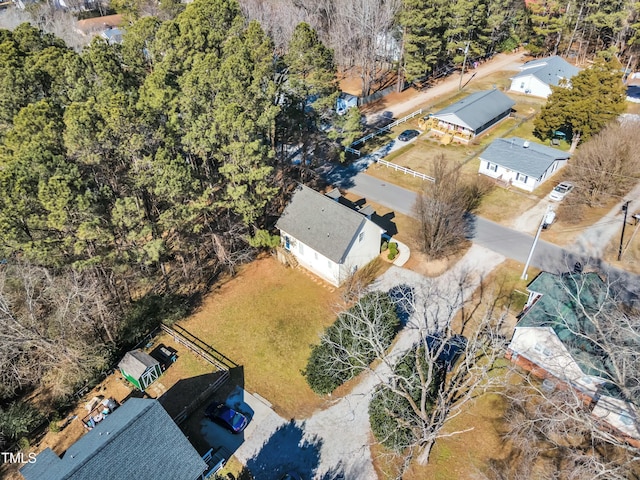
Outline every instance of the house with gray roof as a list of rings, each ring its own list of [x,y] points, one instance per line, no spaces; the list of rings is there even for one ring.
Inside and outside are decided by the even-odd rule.
[[[547,98],[552,92],[551,86],[555,87],[559,86],[563,80],[569,82],[572,77],[579,73],[580,69],[572,65],[557,55],[527,62],[520,67],[520,72],[511,78],[511,82],[510,91],[512,91],[543,98]]]
[[[282,247],[293,256],[298,263],[333,285],[338,286],[346,280],[353,272],[369,263],[380,254],[381,236],[385,231],[365,216],[368,212],[361,213],[343,204],[337,195],[330,196],[324,195],[300,184],[296,190],[290,202],[277,222],[276,226],[280,231]]]
[[[148,480],[162,479],[183,480],[194,480],[204,478],[207,465],[158,401],[149,399],[131,398],[88,433],[82,437],[60,456],[48,448],[37,455],[34,462],[25,464],[19,471],[26,480],[85,480],[90,479],[113,480],[133,479]]]
[[[449,139],[448,143],[452,141],[467,143],[471,140],[510,115],[515,102],[502,92],[494,89],[474,93],[451,105],[431,115],[430,124],[432,131]]]
[[[570,157],[570,153],[516,137],[510,138],[499,138],[493,141],[480,155],[479,173],[483,174],[509,185],[531,192],[566,165],[567,161]]]
[[[601,425],[626,441],[640,448],[640,412],[634,399],[624,397],[616,381],[615,369],[611,360],[598,341],[598,329],[594,319],[600,317],[609,321],[606,304],[607,286],[596,273],[575,271],[571,273],[557,274],[542,271],[527,287],[529,297],[517,324],[506,355],[513,363],[539,377],[549,379],[554,385],[571,387]]]

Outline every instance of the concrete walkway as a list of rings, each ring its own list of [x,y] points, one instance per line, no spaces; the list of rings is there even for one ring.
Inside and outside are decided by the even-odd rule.
[[[410,251],[409,247],[405,244],[401,242],[396,239],[392,238],[391,242],[396,242],[398,245],[398,250],[399,254],[395,259],[393,263],[395,266],[400,267],[404,266],[410,257]]]

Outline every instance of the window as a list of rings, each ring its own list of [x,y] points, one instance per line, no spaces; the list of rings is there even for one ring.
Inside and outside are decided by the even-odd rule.
[[[298,249],[300,254],[303,255],[304,255],[304,245],[301,243],[299,243],[299,247]]]
[[[318,253],[316,252],[314,252],[314,257],[317,262],[318,259]]]
[[[327,264],[329,269],[331,269],[333,266],[333,264],[331,260],[328,260]]]
[[[487,169],[494,172],[497,172],[498,166],[497,164],[492,164],[491,162],[487,162]]]
[[[291,244],[289,235],[284,237],[285,243],[285,248],[286,250],[290,250],[291,248]]]
[[[516,176],[516,181],[519,181],[523,183],[527,183],[528,179],[528,176],[520,173],[517,173]]]
[[[360,232],[358,239],[359,242],[362,242],[364,238],[365,234],[364,230],[363,232]]]
[[[525,82],[521,82],[520,87],[521,89],[525,87]]]

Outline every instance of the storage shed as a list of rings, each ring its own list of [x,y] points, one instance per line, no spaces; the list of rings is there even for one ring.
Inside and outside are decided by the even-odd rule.
[[[118,367],[125,378],[139,390],[143,391],[157,379],[163,373],[159,362],[148,354],[138,349],[126,353],[122,360],[119,362]]]

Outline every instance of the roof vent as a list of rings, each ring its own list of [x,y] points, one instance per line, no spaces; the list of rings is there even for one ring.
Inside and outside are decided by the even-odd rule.
[[[525,141],[523,144],[523,148],[529,148],[530,144],[530,142],[529,141]]]

